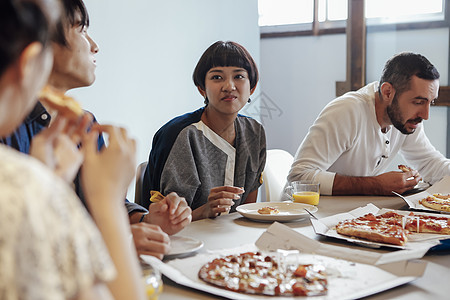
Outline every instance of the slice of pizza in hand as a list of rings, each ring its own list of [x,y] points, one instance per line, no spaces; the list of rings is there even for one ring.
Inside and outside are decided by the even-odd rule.
[[[76,120],[81,117],[84,113],[83,109],[82,109],[80,104],[73,98],[62,93],[56,90],[49,86],[45,86],[41,91],[38,96],[40,101],[45,105],[46,105],[50,108],[56,110],[60,114],[70,120]]]

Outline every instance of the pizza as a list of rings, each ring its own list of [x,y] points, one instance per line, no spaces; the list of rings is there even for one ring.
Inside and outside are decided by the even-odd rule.
[[[403,215],[390,211],[376,216],[370,213],[358,218],[342,221],[336,226],[336,231],[341,234],[362,238],[372,241],[397,245],[403,245],[407,242],[407,238],[410,233],[429,233],[450,235],[450,218],[446,217],[439,217],[427,215],[410,213],[407,215]]]
[[[84,114],[84,112],[80,105],[75,99],[60,92],[54,89],[49,86],[45,86],[39,94],[39,100],[45,105],[46,105],[51,109],[53,109],[62,114],[62,115],[70,120],[76,120]]]
[[[436,198],[447,200],[449,200],[450,198],[450,194],[445,195],[438,193],[432,195]]]
[[[435,210],[447,212],[450,212],[450,199],[447,197],[450,195],[433,194],[433,195],[419,201],[420,204],[428,208]]]
[[[400,164],[399,166],[398,164],[398,169],[399,169],[404,172],[409,172],[414,170],[408,166]]]
[[[390,222],[387,220],[370,213],[357,218],[345,220],[340,222],[336,225],[336,231],[340,234],[348,236],[356,237],[376,242],[384,243],[402,246],[407,242],[408,231],[403,228],[395,222]]]
[[[411,212],[407,215],[402,215],[395,212],[390,211],[383,214],[378,217],[385,219],[388,223],[395,223],[410,232],[417,233],[424,233],[445,234],[450,235],[450,218],[446,217],[426,215]]]
[[[279,265],[276,258],[268,255],[264,255],[260,252],[247,252],[242,254],[230,255],[215,259],[202,266],[198,274],[199,278],[204,281],[217,287],[223,288],[231,291],[249,294],[257,294],[271,296],[311,296],[326,295],[328,283],[324,266],[317,264],[304,264],[285,266]]]
[[[278,212],[280,211],[277,208],[273,207],[266,206],[268,207],[263,207],[259,209],[258,208],[258,213],[261,214],[266,214],[271,215],[280,213]]]

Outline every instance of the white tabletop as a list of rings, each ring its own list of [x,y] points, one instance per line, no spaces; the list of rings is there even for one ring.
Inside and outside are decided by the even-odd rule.
[[[216,249],[236,247],[245,244],[254,243],[259,237],[272,223],[251,221],[243,217],[238,213],[233,213],[228,215],[223,215],[214,219],[206,219],[194,222],[177,235],[192,237],[203,241],[205,245],[199,252],[203,252],[207,249]],[[428,262],[425,274],[411,283],[368,297],[367,299],[436,299],[450,299],[450,252],[445,252],[428,254],[422,259]],[[315,215],[320,218],[348,211],[371,202],[380,208],[401,209],[407,209],[406,203],[398,197],[378,197],[344,196],[338,197],[322,196],[318,206],[319,210]],[[164,290],[159,299],[164,300],[191,299],[218,299],[216,296],[178,285],[164,278]],[[327,238],[318,236],[314,233],[309,219],[305,218],[295,222],[283,223],[291,228],[309,237],[331,244],[339,244],[340,242]],[[345,247],[355,247],[345,243]],[[371,250],[367,251],[384,251],[382,250]]]

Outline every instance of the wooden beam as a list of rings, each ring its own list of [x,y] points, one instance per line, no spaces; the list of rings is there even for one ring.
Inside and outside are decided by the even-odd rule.
[[[346,30],[345,28],[338,27],[340,28],[319,28],[317,33],[314,33],[312,29],[310,30],[293,31],[277,32],[261,33],[260,36],[262,38],[280,38],[289,37],[306,36],[317,35],[338,34],[343,34],[347,31]]]
[[[350,20],[351,24],[350,31],[350,44],[346,45],[351,48],[351,57],[352,57],[350,65],[350,86],[351,90],[357,90],[365,85],[366,47],[366,27],[365,23],[364,0],[351,0],[352,3],[350,11]]]
[[[313,21],[312,28],[313,35],[317,36],[319,33],[319,21],[318,16],[319,4],[319,0],[314,0],[314,6],[313,13],[314,13],[313,17]]]
[[[348,15],[346,32],[347,36],[347,67],[346,82],[336,82],[336,96],[340,96],[346,92],[357,90],[365,85],[366,59],[366,28],[364,10],[365,0],[350,0],[348,3]]]
[[[436,106],[450,106],[450,86],[442,86],[439,88],[439,92],[438,97],[435,103]]]

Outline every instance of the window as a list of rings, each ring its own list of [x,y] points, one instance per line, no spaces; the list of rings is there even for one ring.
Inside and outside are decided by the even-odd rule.
[[[347,0],[321,0],[318,4],[318,18],[319,22],[346,20],[348,11],[347,6],[348,4]]]
[[[348,4],[353,2],[346,0],[258,0],[259,20],[262,36],[266,33],[306,32],[306,34],[310,34],[333,33],[329,29],[338,28],[345,29],[348,10]],[[450,0],[365,0],[365,16],[367,19],[367,26],[391,24],[441,21],[445,20],[445,4]],[[334,32],[344,32],[344,30],[334,30]],[[319,25],[314,26],[315,22]]]
[[[368,25],[381,24],[409,23],[413,22],[434,21],[445,20],[444,7],[444,0],[429,0],[425,1],[421,0],[365,0],[365,15]],[[391,9],[386,9],[387,6]]]
[[[270,26],[283,25],[307,23],[312,23],[313,19],[313,14],[314,0],[275,0],[277,1],[269,0],[258,0],[259,22],[259,26]]]

